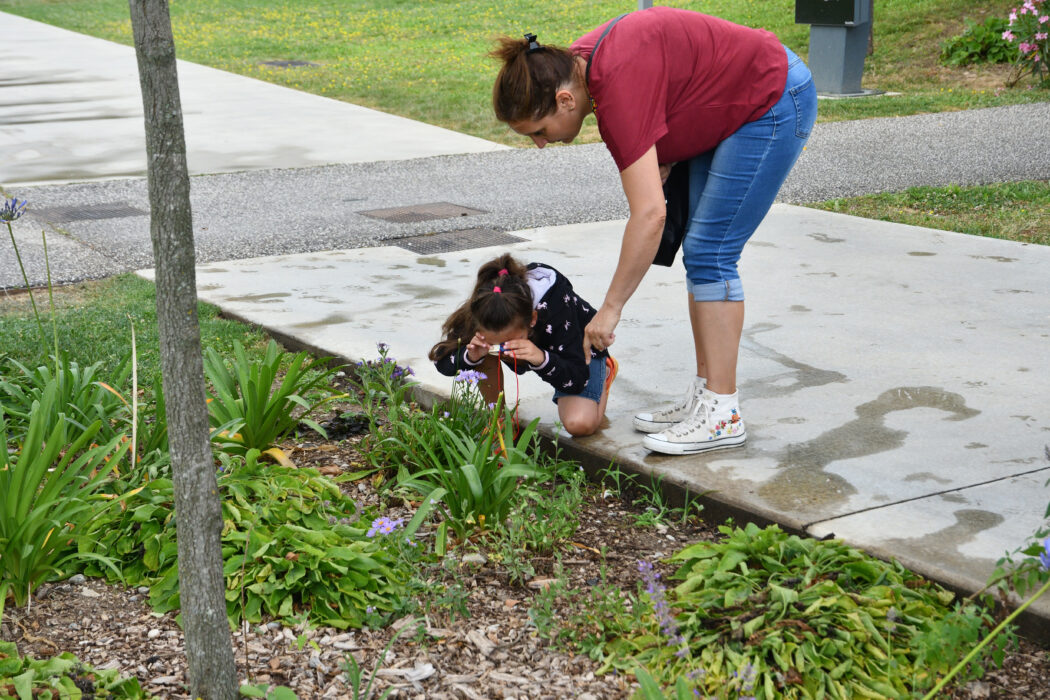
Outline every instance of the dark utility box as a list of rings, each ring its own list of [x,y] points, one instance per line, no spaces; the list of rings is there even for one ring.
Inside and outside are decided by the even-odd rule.
[[[863,24],[871,21],[871,0],[796,0],[795,24],[802,24],[830,26],[853,26]]]

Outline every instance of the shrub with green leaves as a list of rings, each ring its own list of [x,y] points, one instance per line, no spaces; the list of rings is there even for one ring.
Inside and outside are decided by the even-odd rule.
[[[128,449],[129,443],[118,436],[101,445],[92,445],[101,430],[97,420],[84,430],[74,426],[60,410],[60,386],[56,379],[46,385],[31,407],[27,429],[20,447],[13,449],[9,443],[4,412],[0,408],[0,616],[9,593],[13,595],[16,605],[25,605],[33,589],[48,578],[69,572],[78,556],[75,544],[89,537],[88,524],[108,508],[99,495],[112,468]],[[103,551],[88,556],[101,563],[107,561]]]
[[[101,362],[83,366],[61,354],[52,365],[43,365],[32,369],[9,357],[0,376],[0,405],[8,416],[9,428],[13,439],[20,440],[29,423],[34,404],[40,400],[49,387],[55,387],[54,408],[46,413],[47,423],[42,427],[48,434],[55,424],[61,421],[71,421],[82,429],[95,422],[99,423],[98,439],[108,441],[117,435],[126,432],[130,434],[130,427],[125,428],[126,415],[119,395],[107,387],[112,386],[123,387],[131,371],[130,361],[125,361],[115,376],[108,383],[103,381],[99,373]]]
[[[491,413],[488,427],[479,435],[458,430],[431,416],[415,425],[406,425],[401,438],[391,438],[403,452],[403,458],[398,461],[397,485],[417,492],[425,501],[434,502],[445,518],[438,531],[439,553],[446,529],[450,526],[461,540],[477,527],[496,526],[503,523],[513,503],[520,479],[537,479],[545,476],[532,455],[535,450],[533,439],[540,420],[535,418],[515,439],[515,424],[513,412],[503,406],[501,397]]]
[[[298,469],[259,463],[257,450],[248,452],[246,460],[226,456],[219,478],[223,517],[222,547],[228,615],[234,624],[243,618],[256,623],[266,616],[287,620],[304,613],[315,623],[341,628],[361,626],[368,615],[386,616],[402,611],[410,561],[401,555],[400,541],[411,532],[398,529],[398,537],[368,531],[369,520],[336,484],[313,469]],[[104,552],[118,559],[127,586],[150,585],[150,602],[159,613],[179,608],[176,530],[172,481],[159,478],[125,500],[128,508],[97,524],[98,543],[85,543],[84,552]],[[88,575],[112,575],[99,567],[88,564]]]
[[[697,543],[675,554],[677,587],[668,590],[647,562],[640,566],[645,585],[639,601],[648,613],[642,629],[620,625],[617,636],[608,643],[604,670],[637,671],[640,667],[661,686],[671,686],[686,678],[690,690],[718,697],[728,689],[766,700],[773,698],[854,697],[905,698],[929,686],[964,654],[989,626],[991,616],[975,605],[952,608],[953,594],[892,563],[880,562],[836,541],[823,541],[787,535],[774,526],[763,529],[751,524],[742,529],[723,527],[724,541]],[[991,653],[1001,658],[1002,643]]]
[[[83,697],[104,697],[110,700],[144,700],[149,697],[142,689],[136,678],[122,678],[118,669],[96,670],[79,662],[71,653],[66,652],[52,658],[40,660],[30,657],[20,657],[15,643],[0,641],[0,700],[10,700],[30,698],[59,698],[77,700]]]
[[[942,64],[953,66],[965,66],[977,63],[1010,63],[1014,58],[1017,52],[1003,36],[1008,27],[1006,19],[1001,17],[990,17],[980,24],[967,19],[965,32],[943,42],[940,58]]]
[[[204,357],[204,369],[213,390],[208,406],[214,441],[226,452],[242,455],[253,449],[265,451],[290,434],[301,421],[325,436],[324,429],[307,415],[337,397],[337,392],[326,386],[326,380],[339,368],[326,366],[331,358],[320,358],[307,362],[308,354],[302,351],[288,359],[288,354],[281,351],[276,342],[271,340],[263,357],[258,361],[250,359],[239,342],[234,342],[234,359],[231,366],[212,348],[207,348]],[[297,406],[303,409],[299,415],[294,412]],[[282,369],[284,376],[277,385]]]

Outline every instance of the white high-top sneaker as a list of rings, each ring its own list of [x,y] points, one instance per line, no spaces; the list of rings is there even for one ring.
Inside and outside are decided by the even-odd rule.
[[[721,449],[742,445],[746,440],[746,427],[740,416],[737,393],[722,396],[704,389],[700,400],[691,413],[685,420],[661,432],[648,435],[643,439],[643,446],[651,451],[672,455],[693,454],[703,451]]]
[[[706,379],[699,377],[694,377],[685,394],[680,399],[673,403],[659,407],[650,412],[639,412],[634,417],[633,424],[635,429],[642,432],[651,433],[662,431],[686,419],[692,412],[706,386]]]

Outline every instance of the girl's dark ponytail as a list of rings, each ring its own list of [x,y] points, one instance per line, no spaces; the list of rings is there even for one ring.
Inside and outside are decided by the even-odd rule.
[[[532,295],[526,277],[527,268],[519,263],[509,254],[504,254],[484,264],[479,270],[471,298],[452,313],[442,326],[443,339],[432,347],[428,356],[431,361],[437,361],[448,354],[467,345],[479,329],[501,330],[519,323],[529,327],[533,308]]]

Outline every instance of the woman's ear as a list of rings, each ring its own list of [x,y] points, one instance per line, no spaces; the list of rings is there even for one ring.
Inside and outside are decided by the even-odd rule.
[[[556,103],[560,109],[567,111],[573,111],[576,107],[576,98],[572,91],[568,89],[561,89],[556,92]]]
[[[538,315],[536,310],[532,310],[532,316],[530,324],[530,327],[534,327],[537,321]]]

